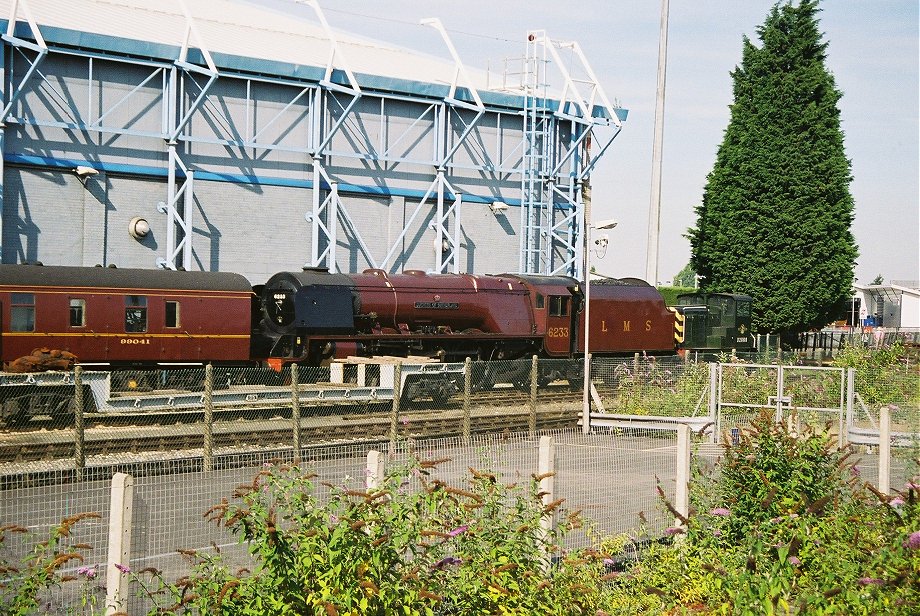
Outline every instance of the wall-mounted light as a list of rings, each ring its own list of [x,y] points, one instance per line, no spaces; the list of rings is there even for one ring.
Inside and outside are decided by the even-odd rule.
[[[91,167],[85,166],[77,166],[74,171],[78,178],[85,187],[87,179],[93,176],[98,175],[99,171]]]
[[[490,207],[491,211],[496,215],[503,213],[508,209],[508,205],[501,201],[496,201],[492,203],[491,202]]]
[[[130,222],[128,228],[129,233],[135,240],[141,240],[149,234],[150,230],[150,226],[147,220],[141,217],[135,217]]]

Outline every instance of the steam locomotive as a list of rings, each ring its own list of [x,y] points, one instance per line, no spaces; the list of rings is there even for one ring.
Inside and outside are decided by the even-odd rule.
[[[398,275],[374,268],[358,274],[339,274],[317,269],[279,273],[255,288],[242,276],[230,273],[0,264],[0,355],[5,369],[37,348],[55,349],[72,354],[82,366],[102,369],[183,367],[210,363],[221,366],[283,365],[292,363],[315,365],[350,356],[420,356],[445,361],[514,359],[536,355],[546,358],[573,358],[585,353],[584,289],[579,281],[564,276],[436,274],[410,270]],[[598,356],[630,355],[636,352],[663,355],[686,349],[752,349],[749,296],[723,294],[682,296],[679,307],[669,311],[657,289],[636,278],[591,281],[590,352]]]

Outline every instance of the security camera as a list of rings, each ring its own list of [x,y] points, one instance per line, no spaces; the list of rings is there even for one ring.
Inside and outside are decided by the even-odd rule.
[[[92,167],[84,166],[78,166],[73,170],[82,183],[85,185],[88,178],[96,175],[100,172]]]
[[[79,166],[75,168],[75,173],[82,178],[89,177],[96,175],[100,172],[92,167],[84,166]]]

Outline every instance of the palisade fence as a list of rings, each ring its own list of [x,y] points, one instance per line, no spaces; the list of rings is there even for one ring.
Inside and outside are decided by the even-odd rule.
[[[188,573],[189,563],[177,550],[220,551],[228,566],[252,567],[247,548],[202,515],[271,463],[299,460],[302,467],[317,474],[317,497],[329,494],[320,482],[360,489],[411,454],[423,459],[446,458],[433,477],[462,488],[472,469],[491,472],[506,483],[517,483],[553,470],[551,485],[540,485],[545,497],[564,498],[568,510],[581,509],[589,525],[569,536],[566,548],[584,547],[603,538],[624,534],[634,541],[659,537],[674,521],[658,500],[657,484],[680,510],[685,506],[691,454],[696,465],[712,465],[721,452],[720,441],[729,447],[758,412],[767,411],[794,429],[822,428],[857,447],[861,477],[885,492],[901,490],[907,481],[916,481],[920,416],[917,366],[909,365],[886,371],[827,369],[734,363],[718,364],[638,356],[624,360],[594,359],[591,363],[591,414],[578,426],[583,405],[581,362],[564,360],[437,364],[425,370],[395,363],[391,368],[359,364],[275,372],[209,369],[96,376],[89,372],[35,376],[23,386],[48,388],[31,410],[47,413],[23,418],[22,400],[1,392],[6,423],[0,432],[0,524],[18,524],[31,530],[28,538],[9,537],[0,547],[0,560],[14,562],[67,516],[88,512],[99,514],[74,526],[71,541],[92,546],[79,566],[97,568],[99,581],[135,614],[146,606],[114,564],[128,564],[133,570],[155,567],[174,580]],[[66,583],[45,597],[52,611],[74,605],[79,589]],[[31,447],[63,452],[60,460],[30,462],[14,458]],[[29,380],[22,375],[8,375],[2,387]]]

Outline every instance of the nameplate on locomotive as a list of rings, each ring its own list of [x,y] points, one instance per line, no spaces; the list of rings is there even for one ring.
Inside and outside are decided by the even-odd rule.
[[[417,309],[453,310],[459,310],[459,303],[453,302],[416,302],[413,306]]]

